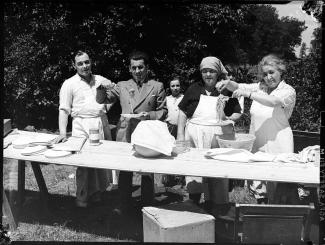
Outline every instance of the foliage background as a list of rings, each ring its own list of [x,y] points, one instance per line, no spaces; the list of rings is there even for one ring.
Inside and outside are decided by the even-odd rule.
[[[58,102],[59,90],[63,81],[74,74],[71,64],[71,53],[77,49],[86,49],[90,54],[94,62],[93,71],[110,79],[114,82],[129,78],[127,57],[129,52],[136,48],[145,49],[152,58],[150,67],[152,76],[166,85],[173,75],[180,75],[183,80],[184,89],[199,78],[198,66],[203,56],[212,55],[219,57],[232,73],[238,82],[253,82],[257,80],[255,64],[266,54],[276,53],[288,61],[288,69],[284,79],[295,88],[297,93],[297,103],[291,119],[291,125],[294,130],[320,131],[320,117],[319,106],[321,94],[321,28],[315,30],[311,53],[302,52],[301,57],[295,58],[294,47],[301,43],[301,32],[306,28],[303,22],[288,17],[280,18],[272,6],[264,4],[234,4],[154,3],[105,3],[101,1],[83,1],[73,2],[35,1],[8,1],[4,3],[4,75],[3,117],[12,119],[15,127],[23,128],[27,125],[53,130],[57,130]],[[245,114],[239,123],[244,128],[249,124],[249,102],[245,101]],[[111,112],[111,121],[115,121],[119,108],[114,106]]]

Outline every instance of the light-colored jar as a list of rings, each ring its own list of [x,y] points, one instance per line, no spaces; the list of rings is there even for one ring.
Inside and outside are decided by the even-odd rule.
[[[98,145],[100,144],[100,140],[99,129],[95,128],[91,128],[93,129],[89,129],[89,141],[90,145]]]

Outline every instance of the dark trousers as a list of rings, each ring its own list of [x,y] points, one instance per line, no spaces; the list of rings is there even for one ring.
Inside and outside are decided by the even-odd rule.
[[[167,126],[169,131],[171,135],[175,137],[176,140],[177,137],[177,125],[171,124],[168,122],[167,121]]]
[[[123,209],[129,207],[132,202],[132,188],[133,172],[124,171],[120,171],[119,176],[118,186],[119,192],[120,205]],[[141,200],[143,206],[149,206],[153,204],[154,196],[154,174],[148,175],[141,175]],[[126,141],[130,143],[131,141],[131,136],[136,127],[141,120],[131,118],[128,124],[126,131]]]
[[[132,186],[133,172],[120,171],[119,176],[119,180],[118,187],[119,191],[120,203],[122,207],[126,207],[130,205],[132,202]],[[141,180],[141,197],[142,205],[145,206],[150,206],[153,204],[154,198],[154,179],[153,174],[149,175],[142,175]]]

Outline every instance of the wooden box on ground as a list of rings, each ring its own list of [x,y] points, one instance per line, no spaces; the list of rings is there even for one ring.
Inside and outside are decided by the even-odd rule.
[[[214,217],[206,213],[198,207],[190,202],[179,203],[171,204],[159,207],[145,207],[142,209],[143,215],[143,222],[144,242],[171,242],[194,243],[215,243],[215,221]]]

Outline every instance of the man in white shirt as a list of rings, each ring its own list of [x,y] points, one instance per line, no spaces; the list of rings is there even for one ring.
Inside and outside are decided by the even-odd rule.
[[[100,139],[104,139],[111,140],[111,134],[106,114],[105,105],[96,103],[96,88],[100,85],[103,80],[109,80],[101,76],[92,74],[91,67],[91,60],[86,52],[82,51],[78,51],[74,54],[72,62],[73,66],[78,73],[63,82],[60,92],[59,121],[59,126],[60,136],[56,139],[56,143],[67,141],[67,127],[69,114],[72,118],[72,136],[79,136],[89,138],[89,129],[99,129],[99,135]],[[102,192],[106,190],[112,178],[111,170],[86,168],[78,166],[76,174],[76,205],[79,207],[87,207],[90,202],[96,202],[100,201]]]
[[[170,134],[171,133],[176,139],[177,135],[177,126],[179,110],[178,105],[182,99],[183,98],[183,94],[181,93],[181,89],[180,78],[178,77],[174,77],[170,82],[169,86],[171,93],[172,94],[166,97],[166,102],[168,113],[166,120]]]

